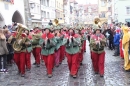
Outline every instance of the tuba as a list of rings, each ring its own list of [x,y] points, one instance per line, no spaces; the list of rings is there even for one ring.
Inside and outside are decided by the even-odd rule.
[[[26,36],[25,38],[21,38],[22,34],[25,29],[27,29],[27,27],[23,25],[18,23],[18,28],[16,32],[17,34],[15,38],[17,40],[13,43],[13,47],[14,51],[20,52],[19,51],[22,49],[23,45],[22,47],[21,43],[25,43],[26,39]]]
[[[94,21],[95,25],[99,27],[100,29],[101,27],[101,20],[99,18],[95,18]]]
[[[54,19],[54,25],[57,26],[59,25],[59,20],[58,19]]]

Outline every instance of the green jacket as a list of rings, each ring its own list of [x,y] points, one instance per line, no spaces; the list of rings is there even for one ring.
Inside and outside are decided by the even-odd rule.
[[[56,46],[55,48],[56,44],[56,39],[54,38],[48,40],[51,42],[49,42],[45,45],[44,46],[45,40],[41,38],[39,42],[39,43],[42,47],[41,54],[47,56],[51,54],[54,54],[55,52]]]
[[[39,47],[41,47],[39,44],[40,39],[42,35],[42,32],[41,32],[33,36],[32,37],[32,48]]]
[[[68,39],[64,38],[63,41],[63,45],[67,46],[66,47],[66,49],[65,49],[67,53],[71,54],[75,54],[79,52],[80,50],[81,42],[80,38],[74,38],[76,39],[72,42],[70,43],[69,44]]]
[[[56,50],[58,50],[62,44],[62,40],[61,37],[55,37],[56,41]]]
[[[106,42],[106,38],[102,35],[101,34],[102,38],[101,36],[102,40],[101,39],[100,44],[96,44],[96,38],[98,38],[94,35],[93,35],[90,40],[90,45],[91,51],[96,53],[100,54],[105,51],[104,50],[104,49]]]

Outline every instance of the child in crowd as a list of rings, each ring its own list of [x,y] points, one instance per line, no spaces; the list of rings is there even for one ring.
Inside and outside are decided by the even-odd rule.
[[[121,30],[117,29],[115,35],[114,36],[114,40],[115,52],[113,56],[119,56],[120,52],[119,54],[119,50],[120,38],[120,31]]]

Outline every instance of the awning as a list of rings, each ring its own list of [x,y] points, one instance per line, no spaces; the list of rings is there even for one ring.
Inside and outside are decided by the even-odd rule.
[[[130,19],[125,19],[126,22],[130,22]]]

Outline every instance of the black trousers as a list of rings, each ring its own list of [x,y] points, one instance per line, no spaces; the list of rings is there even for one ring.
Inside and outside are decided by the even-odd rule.
[[[109,49],[112,49],[110,50],[114,49],[114,46],[113,39],[111,40],[109,40]]]
[[[10,63],[13,59],[13,53],[9,54],[7,56],[7,63]]]
[[[3,66],[3,69],[6,69],[6,65],[7,59],[6,61],[7,57],[6,55],[0,55],[0,68],[1,70]],[[2,59],[3,57],[3,61],[2,63]]]

